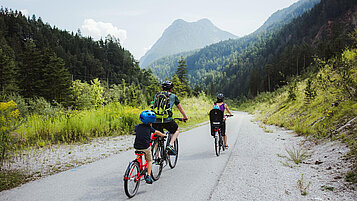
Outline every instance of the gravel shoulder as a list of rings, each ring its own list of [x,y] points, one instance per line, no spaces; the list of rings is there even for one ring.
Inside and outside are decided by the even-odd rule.
[[[96,138],[85,144],[69,144],[55,145],[48,147],[25,150],[15,154],[10,160],[6,161],[3,167],[7,170],[13,170],[20,171],[24,174],[36,179],[74,168],[78,167],[84,164],[90,163],[127,150],[132,148],[135,135],[123,135],[123,136],[113,137],[108,137]]]
[[[349,148],[342,144],[336,141],[332,142],[330,141],[314,142],[308,141],[303,137],[298,137],[294,132],[273,126],[262,125],[258,122],[254,122],[258,126],[250,127],[242,127],[237,140],[226,167],[219,180],[216,188],[210,196],[210,200],[357,200],[356,185],[350,185],[344,181],[344,176],[351,167],[351,162],[347,160],[345,156],[349,152]],[[306,151],[309,157],[301,163],[297,165],[289,160],[288,154],[286,150],[297,150]],[[253,117],[249,115],[251,119],[253,121]],[[302,195],[305,191],[307,195]]]

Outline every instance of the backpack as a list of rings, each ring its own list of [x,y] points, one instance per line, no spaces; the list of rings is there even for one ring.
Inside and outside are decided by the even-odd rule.
[[[170,105],[170,97],[169,99],[170,93],[166,91],[163,91],[156,94],[151,106],[152,111],[155,112],[157,119],[161,119],[162,123],[164,119],[172,116],[172,113]]]

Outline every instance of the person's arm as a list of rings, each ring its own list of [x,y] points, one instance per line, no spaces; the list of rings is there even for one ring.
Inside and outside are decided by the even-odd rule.
[[[167,136],[158,130],[155,130],[154,134],[159,136],[161,137],[165,137]]]
[[[188,118],[185,113],[185,112],[180,103],[176,105],[180,112],[183,116],[183,120],[185,123],[188,119]]]
[[[230,111],[227,104],[225,104],[225,107],[230,115],[233,116],[233,115]]]

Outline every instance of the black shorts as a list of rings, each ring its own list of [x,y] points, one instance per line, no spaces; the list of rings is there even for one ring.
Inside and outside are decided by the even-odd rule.
[[[174,121],[170,121],[172,122],[162,123],[153,123],[152,126],[155,130],[158,130],[163,133],[164,132],[163,129],[165,129],[169,131],[169,132],[173,134],[177,131],[178,127],[177,123]]]

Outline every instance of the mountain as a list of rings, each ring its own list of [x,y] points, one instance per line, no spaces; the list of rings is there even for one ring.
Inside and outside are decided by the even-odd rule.
[[[157,59],[166,56],[171,55],[182,52],[198,49],[211,44],[224,40],[236,38],[238,37],[228,32],[222,30],[216,27],[210,20],[206,19],[202,19],[196,22],[187,22],[181,19],[176,20],[167,28],[159,39],[152,47],[140,60],[140,66],[144,68]]]
[[[319,0],[301,0],[297,2],[286,8],[277,11],[270,16],[262,26],[257,29],[254,33],[258,33],[266,31],[273,31],[282,27],[280,26],[289,23],[291,20],[300,16],[308,11],[318,3],[321,1]]]
[[[340,54],[342,50],[352,45],[351,33],[357,28],[356,24],[357,14],[357,2],[349,0],[323,0],[309,11],[303,14],[278,30],[267,35],[258,35],[256,39],[242,51],[236,53],[229,63],[216,69],[212,68],[210,71],[194,70],[190,72],[191,79],[203,86],[211,93],[223,92],[226,96],[234,98],[245,97],[252,97],[262,92],[268,91],[272,91],[292,81],[294,77],[303,76],[316,72],[321,66],[316,65],[316,57],[326,60]],[[196,65],[192,63],[198,58],[193,59],[188,56],[187,61],[188,67]]]
[[[248,48],[254,46],[254,44],[261,42],[290,22],[294,19],[304,14],[321,1],[319,0],[302,0],[295,3],[288,7],[273,13],[261,27],[254,32],[238,39],[232,39],[212,44],[194,52],[186,57],[191,85],[200,84],[205,77],[207,77],[207,73],[214,71],[219,71],[224,66],[228,65],[234,61],[238,54],[245,51]],[[161,79],[165,79],[168,75],[172,76],[175,72],[175,68],[177,65],[177,61],[180,57],[179,53],[174,59],[173,56],[161,58],[148,66],[152,71],[154,75]],[[176,62],[169,61],[173,59]]]

